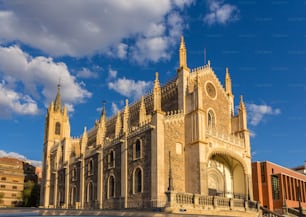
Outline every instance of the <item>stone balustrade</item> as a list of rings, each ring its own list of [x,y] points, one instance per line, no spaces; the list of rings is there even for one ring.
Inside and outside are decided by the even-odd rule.
[[[215,139],[223,141],[227,143],[229,143],[236,146],[244,147],[244,139],[237,136],[228,134],[221,131],[216,130],[216,129],[211,128],[206,130],[206,135],[214,138]]]
[[[195,194],[169,191],[171,192],[166,192],[167,196],[167,202],[166,207],[179,210],[182,209],[192,209],[215,210],[223,210],[246,211],[250,211],[259,212],[259,206],[258,202],[254,201],[248,201],[243,199],[231,198],[216,196],[211,196]]]

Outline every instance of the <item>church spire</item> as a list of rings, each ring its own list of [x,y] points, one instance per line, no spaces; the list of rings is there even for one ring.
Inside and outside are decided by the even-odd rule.
[[[60,86],[61,88],[60,82],[57,86],[57,94],[55,100],[54,107],[54,111],[57,111],[61,110],[61,101]]]
[[[181,38],[179,53],[179,60],[180,68],[187,68],[187,62],[186,53],[186,49],[185,45],[184,38],[182,35]]]

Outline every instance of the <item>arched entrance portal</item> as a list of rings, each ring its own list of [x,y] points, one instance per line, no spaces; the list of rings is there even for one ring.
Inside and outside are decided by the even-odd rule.
[[[208,194],[215,196],[220,196],[232,198],[241,198],[245,199],[247,194],[246,177],[242,164],[238,160],[231,156],[219,153],[216,153],[211,155],[208,162],[208,168],[207,173],[208,177]]]

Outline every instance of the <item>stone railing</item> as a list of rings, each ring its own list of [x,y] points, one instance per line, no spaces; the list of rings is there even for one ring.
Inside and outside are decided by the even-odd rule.
[[[209,136],[213,137],[215,139],[223,141],[237,146],[244,147],[244,139],[237,136],[228,134],[221,131],[216,130],[216,129],[211,128],[206,130],[206,135]]]
[[[167,203],[166,207],[181,209],[188,209],[193,208],[197,209],[216,210],[223,210],[246,211],[250,211],[259,212],[259,203],[256,201],[248,201],[243,199],[231,198],[216,196],[209,196],[196,194],[177,192],[167,192]]]

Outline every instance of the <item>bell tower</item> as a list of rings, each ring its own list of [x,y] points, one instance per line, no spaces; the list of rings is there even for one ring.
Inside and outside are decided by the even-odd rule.
[[[50,205],[49,197],[50,193],[50,183],[51,165],[50,160],[51,149],[59,144],[64,140],[70,138],[70,127],[69,118],[66,106],[62,107],[61,96],[61,87],[58,83],[57,89],[57,93],[54,101],[51,102],[47,110],[45,121],[45,126],[43,156],[43,169],[44,167],[41,189],[41,195],[40,199],[41,203],[41,206],[46,207]]]

